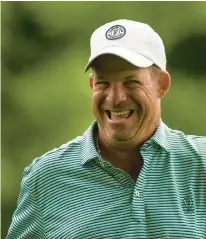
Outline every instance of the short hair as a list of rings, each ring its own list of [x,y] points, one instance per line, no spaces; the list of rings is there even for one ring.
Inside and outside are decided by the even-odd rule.
[[[161,69],[156,65],[154,64],[149,67],[149,68],[152,78],[154,77],[154,78],[158,77],[158,76],[161,71]]]

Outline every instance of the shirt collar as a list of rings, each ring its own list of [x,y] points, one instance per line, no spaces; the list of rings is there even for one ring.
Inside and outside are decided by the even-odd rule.
[[[97,152],[94,144],[93,135],[94,130],[97,124],[96,120],[95,122],[94,120],[86,132],[84,133],[81,148],[81,164],[83,165],[88,162],[95,158],[97,158],[99,156]]]
[[[82,158],[81,163],[83,165],[88,162],[95,158],[98,158],[99,155],[98,154],[95,147],[93,138],[93,134],[94,130],[97,125],[97,122],[95,121],[94,120],[86,132],[84,133],[81,148],[81,154]],[[169,152],[170,150],[170,130],[161,120],[155,133],[151,138],[150,140],[145,143],[146,144],[151,141],[155,142],[167,151]]]
[[[170,150],[170,129],[166,124],[165,125],[161,119],[157,129],[155,133],[151,138],[151,142],[152,141],[156,143],[167,151],[169,152]]]

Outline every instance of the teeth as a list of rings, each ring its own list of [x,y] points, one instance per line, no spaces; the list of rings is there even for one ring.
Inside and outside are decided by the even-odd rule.
[[[126,115],[131,111],[127,110],[126,111],[112,112],[111,110],[111,116],[114,117],[115,116]]]

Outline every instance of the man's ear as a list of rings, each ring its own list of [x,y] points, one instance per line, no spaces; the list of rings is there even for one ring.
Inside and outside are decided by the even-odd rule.
[[[93,89],[94,77],[94,73],[90,73],[89,78],[89,80],[90,88]]]
[[[159,98],[163,98],[166,94],[170,87],[170,76],[168,72],[166,71],[160,71],[158,75],[158,96]]]

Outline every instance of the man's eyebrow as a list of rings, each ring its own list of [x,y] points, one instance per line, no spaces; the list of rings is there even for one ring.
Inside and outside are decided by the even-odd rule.
[[[106,78],[104,76],[100,75],[96,75],[96,80],[104,80]]]
[[[137,78],[136,75],[132,75],[134,74],[124,77],[125,80],[136,79]]]
[[[136,79],[137,79],[139,75],[129,74],[131,75],[127,75],[121,79],[125,80]],[[95,77],[97,81],[100,80],[105,80],[106,79],[105,76],[96,74],[96,77]]]

